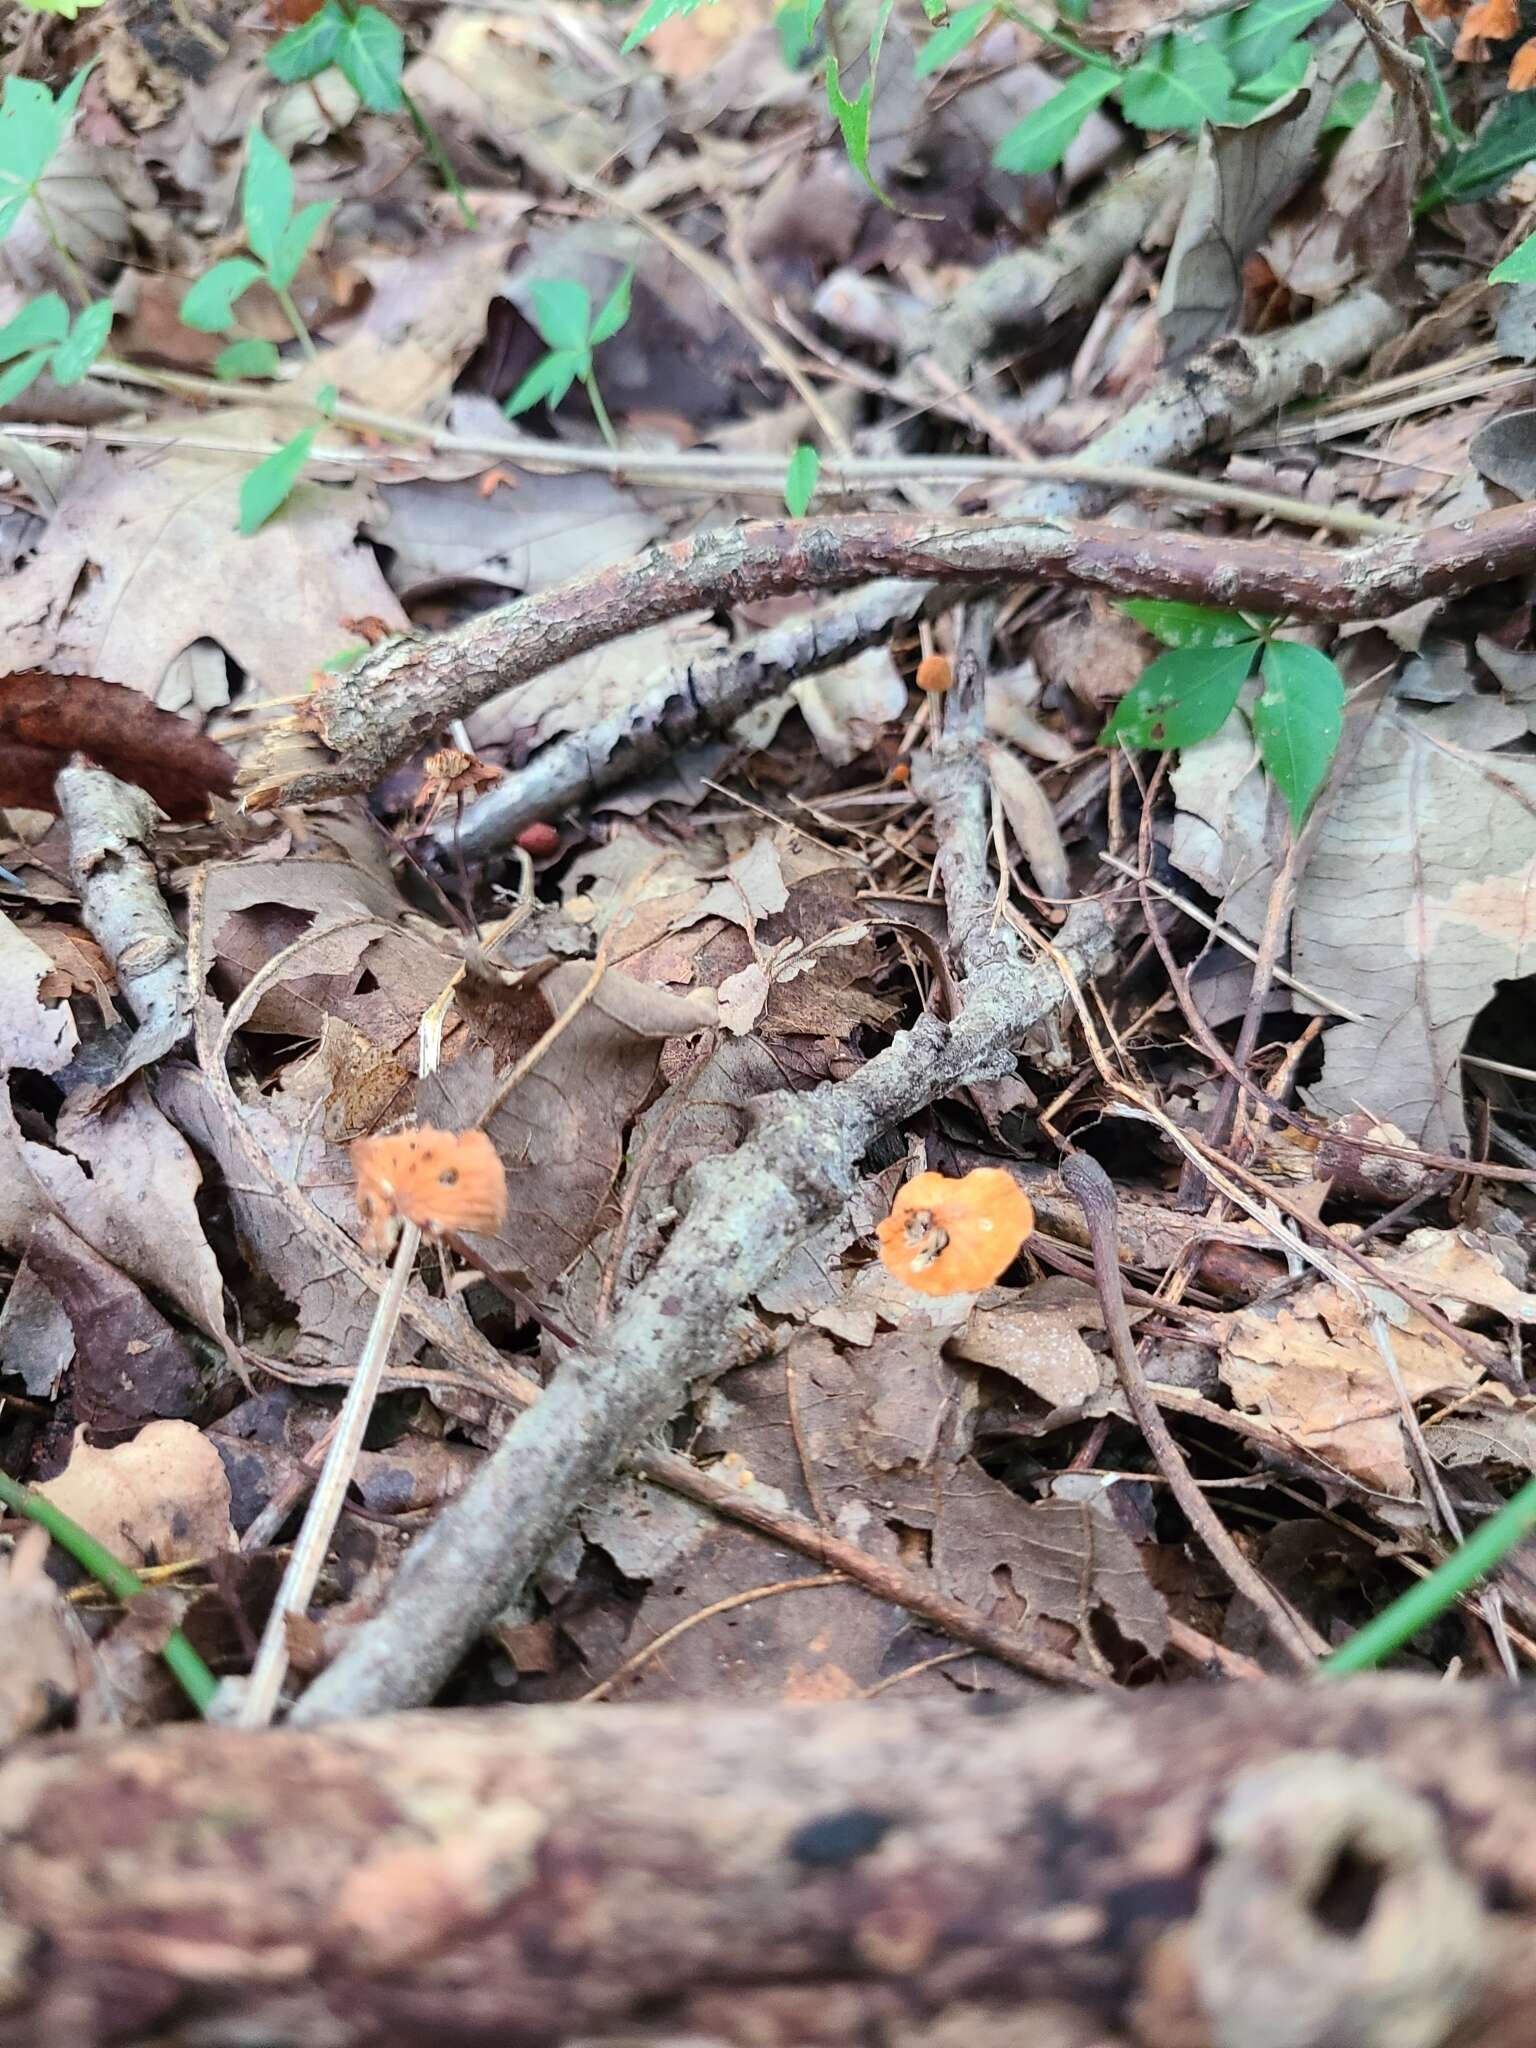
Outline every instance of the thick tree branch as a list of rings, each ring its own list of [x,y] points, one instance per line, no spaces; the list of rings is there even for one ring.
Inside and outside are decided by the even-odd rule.
[[[0,2048],[258,2042],[265,2048],[444,2048],[494,2039],[514,2048],[667,2048],[686,2039],[734,2048],[1018,2048],[1528,2048],[1536,1983],[1536,1713],[1514,1691],[1379,1679],[1303,1687],[1248,1685],[976,1713],[942,1702],[733,1711],[566,1707],[407,1716],[325,1731],[246,1735],[191,1725],[118,1740],[29,1743],[0,1764]]]

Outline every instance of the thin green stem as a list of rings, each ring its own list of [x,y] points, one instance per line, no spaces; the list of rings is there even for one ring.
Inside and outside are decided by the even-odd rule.
[[[432,126],[414,98],[401,86],[402,98],[415,129],[436,169],[443,186],[454,199],[465,227],[472,230],[478,228],[478,221],[461,184]]]
[[[61,238],[40,187],[34,186],[32,190],[33,200],[48,239],[61,260],[78,299],[77,312],[91,303],[91,294],[88,281],[76,260]]]
[[[49,1500],[0,1471],[0,1504],[36,1523],[111,1594],[126,1603],[147,1590],[137,1573],[107,1550],[83,1528]],[[217,1689],[217,1680],[185,1635],[178,1628],[168,1638],[160,1654],[198,1712],[205,1714]]]
[[[319,361],[319,353],[304,321],[288,288],[279,286],[274,283],[272,289],[287,320],[307,359],[312,362]]]
[[[601,435],[610,449],[617,452],[618,446],[617,437],[594,374],[589,373],[582,380],[594,413]]]
[[[1536,1477],[1527,1481],[1498,1512],[1489,1518],[1431,1574],[1414,1585],[1320,1665],[1320,1670],[1331,1677],[1372,1669],[1430,1623],[1496,1565],[1536,1527]]]
[[[1121,73],[1121,68],[1097,52],[1091,50],[1073,38],[1039,21],[1019,7],[1003,0],[997,11],[1006,18],[1025,27],[1046,42],[1077,58],[1093,68]]]

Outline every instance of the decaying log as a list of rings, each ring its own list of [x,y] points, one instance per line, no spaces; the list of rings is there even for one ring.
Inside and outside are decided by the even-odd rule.
[[[118,1740],[68,1739],[24,1746],[0,1765],[0,2048],[184,2043],[186,2048],[449,2048],[460,2043],[865,2048],[1529,2048],[1536,2009],[1536,1710],[1531,1692],[1381,1679],[1306,1688],[1257,1685],[980,1711],[955,1703],[748,1710],[559,1708],[409,1715],[315,1731],[246,1735],[194,1725]]]

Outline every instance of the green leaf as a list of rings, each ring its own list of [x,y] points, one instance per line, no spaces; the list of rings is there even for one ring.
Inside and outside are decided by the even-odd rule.
[[[651,0],[621,46],[622,52],[627,53],[668,20],[693,13],[706,0]]]
[[[819,477],[820,459],[818,452],[812,444],[802,443],[794,451],[789,462],[784,485],[784,501],[792,517],[803,518],[806,514]]]
[[[31,384],[47,365],[50,351],[44,348],[33,352],[12,363],[0,373],[0,406],[8,403]]]
[[[22,0],[23,6],[34,12],[55,14],[71,21],[75,20],[82,8],[93,8],[102,4],[104,0]]]
[[[0,99],[0,196],[8,200],[27,197],[61,140],[62,127],[52,93],[38,81],[14,75],[6,79]]]
[[[258,120],[251,126],[242,191],[243,214],[249,247],[264,266],[270,267],[293,209],[293,175],[288,161],[264,133]]]
[[[571,350],[554,350],[533,366],[502,406],[507,418],[516,417],[544,399],[552,408],[560,403],[581,371],[582,352]]]
[[[1119,101],[1127,119],[1140,128],[1197,132],[1204,123],[1220,121],[1226,113],[1235,80],[1224,55],[1210,42],[1197,42],[1184,36],[1164,36],[1141,61],[1119,80]]]
[[[537,279],[532,286],[536,327],[549,348],[581,351],[587,347],[591,320],[591,298],[583,286],[571,279]]]
[[[236,341],[222,350],[213,364],[214,375],[221,380],[270,377],[276,374],[280,360],[278,349],[271,340],[248,338]]]
[[[1536,155],[1536,91],[1504,95],[1472,144],[1463,152],[1444,161],[1415,206],[1417,214],[1445,202],[1460,203],[1491,195]]]
[[[973,40],[996,11],[994,0],[978,0],[978,4],[965,7],[957,13],[924,44],[916,57],[915,76],[924,77],[938,71],[955,57]]]
[[[74,115],[85,84],[94,66],[94,58],[76,72],[59,96],[55,105],[55,113],[60,139]]]
[[[588,345],[594,347],[619,332],[630,317],[632,288],[634,272],[631,267],[624,274],[597,314],[586,337]]]
[[[100,353],[110,332],[114,309],[109,298],[94,302],[80,312],[67,339],[59,344],[54,353],[51,368],[54,379],[61,387],[68,387],[79,382],[86,374]]]
[[[317,427],[311,426],[303,429],[248,474],[242,482],[239,497],[239,532],[247,536],[256,532],[286,501],[302,473],[318,431]]]
[[[1231,713],[1253,666],[1257,644],[1251,641],[1230,647],[1193,647],[1176,649],[1155,659],[1120,703],[1100,737],[1102,744],[1118,738],[1130,746],[1164,750],[1192,745],[1216,733]]]
[[[334,419],[335,411],[339,398],[338,386],[329,382],[319,388],[314,395],[314,406],[326,419]]]
[[[1353,130],[1369,111],[1381,88],[1381,79],[1361,79],[1350,82],[1334,93],[1322,123],[1321,134]]]
[[[1489,282],[1518,283],[1536,282],[1536,234],[1533,234],[1511,251],[1489,274]]]
[[[1312,48],[1304,42],[1296,42],[1285,48],[1272,66],[1237,88],[1229,105],[1228,122],[1235,118],[1240,125],[1292,92],[1304,81],[1312,60]]]
[[[1028,175],[1057,168],[1090,113],[1122,83],[1116,71],[1085,68],[1066,80],[1061,89],[1004,136],[994,149],[993,162],[1004,171]]]
[[[342,37],[347,27],[347,19],[336,0],[327,0],[327,4],[308,20],[284,35],[268,51],[266,61],[269,69],[283,83],[292,83],[313,77],[333,63]]]
[[[355,665],[368,650],[365,645],[354,648],[344,649],[329,657],[320,664],[321,670],[327,673],[343,673]]]
[[[1254,730],[1266,767],[1288,803],[1294,825],[1299,828],[1312,801],[1327,775],[1341,736],[1344,687],[1338,669],[1328,656],[1303,643],[1274,641],[1265,650],[1261,665],[1265,685],[1253,713]]]
[[[1175,601],[1146,600],[1120,600],[1119,608],[1166,645],[1175,648],[1204,647],[1230,647],[1256,638],[1255,626],[1241,614]]]
[[[224,259],[192,284],[181,301],[180,316],[183,323],[200,331],[215,333],[225,331],[233,323],[235,302],[264,274],[261,266],[247,256]]]
[[[38,347],[51,347],[64,339],[69,330],[70,318],[67,304],[57,292],[48,292],[29,302],[0,329],[0,362]]]
[[[1255,0],[1253,4],[1222,20],[1210,39],[1221,51],[1239,84],[1254,81],[1271,68],[1329,6],[1332,0]]]
[[[872,174],[869,161],[870,127],[879,56],[894,0],[882,0],[868,44],[868,70],[865,82],[856,100],[849,101],[841,91],[839,63],[834,53],[828,57],[825,80],[827,104],[838,125],[849,161],[883,205],[890,206],[890,201]]]
[[[316,201],[308,204],[289,220],[278,236],[275,252],[268,265],[268,276],[274,287],[284,289],[290,285],[315,237],[335,208],[335,201]]]
[[[401,28],[377,7],[364,5],[346,24],[334,60],[368,109],[381,112],[397,111],[403,103],[402,81],[404,44]]]

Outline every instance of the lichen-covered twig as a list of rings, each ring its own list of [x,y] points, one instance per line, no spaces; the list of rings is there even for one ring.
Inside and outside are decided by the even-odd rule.
[[[192,1012],[185,944],[162,896],[151,848],[164,814],[144,791],[77,757],[55,780],[60,814],[68,832],[70,873],[80,897],[84,922],[113,965],[121,992],[140,1026],[122,1055],[115,1078],[119,1083],[171,1050],[191,1030]]]

